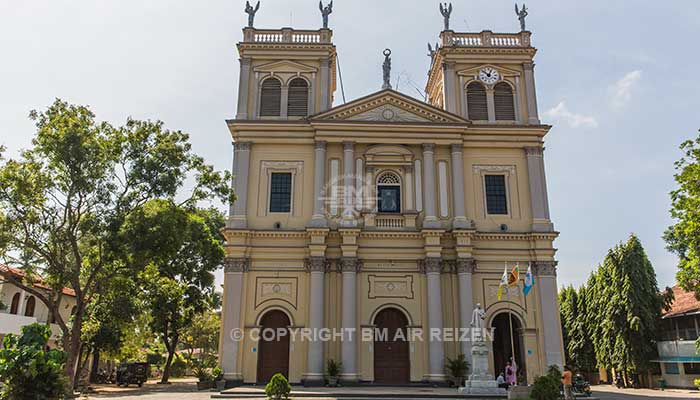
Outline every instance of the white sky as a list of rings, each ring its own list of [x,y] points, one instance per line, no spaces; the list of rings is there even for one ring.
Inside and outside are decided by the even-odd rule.
[[[673,284],[676,259],[665,250],[661,235],[670,222],[668,192],[673,189],[673,162],[681,156],[677,145],[697,134],[700,85],[695,74],[700,61],[697,42],[700,37],[700,2],[694,0],[615,2],[608,0],[528,0],[528,27],[533,33],[533,45],[538,48],[536,75],[539,105],[543,122],[555,124],[547,139],[546,161],[552,217],[561,235],[557,241],[560,284],[581,284],[612,246],[634,232],[639,235],[658,274],[661,286]],[[238,63],[235,45],[247,20],[242,0],[175,1],[141,0],[101,1],[0,1],[0,141],[12,156],[29,145],[34,129],[27,116],[30,109],[43,109],[57,97],[71,102],[90,105],[99,118],[121,125],[127,117],[163,120],[168,128],[190,132],[194,150],[222,170],[231,166],[230,138],[224,120],[235,115]],[[348,101],[381,88],[381,49],[392,48],[393,82],[401,75],[400,92],[416,95],[408,80],[423,89],[429,62],[426,43],[435,43],[443,22],[435,0],[336,0],[330,22],[339,55]],[[520,28],[511,1],[465,0],[453,2],[452,28],[457,31],[515,32]],[[258,27],[318,28],[322,22],[316,0],[263,0],[255,22]]]

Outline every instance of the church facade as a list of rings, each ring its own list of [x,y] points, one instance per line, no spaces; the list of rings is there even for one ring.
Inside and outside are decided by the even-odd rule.
[[[385,85],[379,92],[333,107],[337,83],[336,53],[331,30],[253,29],[252,21],[237,46],[241,58],[237,114],[227,122],[233,140],[235,200],[225,228],[226,250],[220,364],[230,384],[264,382],[279,371],[293,383],[322,384],[328,359],[342,362],[341,381],[398,384],[446,381],[445,363],[463,353],[470,360],[471,343],[461,332],[471,326],[472,312],[478,303],[484,308],[484,326],[495,328],[489,341],[489,367],[496,376],[512,356],[517,362],[520,378],[531,381],[551,364],[563,364],[563,348],[558,309],[554,239],[558,236],[550,219],[543,156],[544,137],[552,127],[541,123],[538,116],[530,33],[460,33],[445,29],[431,55],[425,102],[393,90],[389,81],[391,52],[385,51]],[[510,270],[517,262],[523,274],[530,265],[536,285],[524,296],[521,283],[498,299],[497,292],[505,264]],[[404,341],[361,336],[366,328],[424,332],[423,336]],[[260,333],[266,329],[331,333],[331,337],[285,334],[268,341]],[[442,333],[431,339],[427,332],[436,329]]]

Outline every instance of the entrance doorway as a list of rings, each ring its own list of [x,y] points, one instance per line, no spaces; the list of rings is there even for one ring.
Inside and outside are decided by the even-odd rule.
[[[379,312],[375,318],[374,323],[380,334],[387,334],[383,337],[378,337],[375,334],[374,347],[374,382],[382,384],[405,384],[410,383],[410,363],[408,333],[408,322],[403,312],[395,308],[388,308]],[[403,332],[403,338],[396,332],[400,330]]]
[[[500,373],[505,371],[506,364],[513,355],[513,346],[515,355],[515,360],[517,367],[516,373],[518,378],[518,384],[522,380],[526,379],[526,369],[522,339],[519,333],[522,327],[518,318],[513,313],[512,318],[512,332],[510,326],[509,312],[505,312],[497,315],[493,320],[491,325],[494,330],[493,345],[494,369],[494,375],[497,377]],[[511,345],[511,337],[512,338],[512,348]]]
[[[272,310],[264,314],[260,322],[261,327],[260,338],[258,344],[258,356],[257,379],[258,383],[267,383],[274,374],[281,373],[289,379],[289,335],[279,336],[268,333],[271,331],[277,332],[277,329],[282,328],[287,329],[291,324],[289,318],[284,312],[277,310]]]

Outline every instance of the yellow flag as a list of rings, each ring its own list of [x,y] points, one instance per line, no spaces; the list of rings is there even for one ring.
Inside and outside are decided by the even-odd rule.
[[[500,301],[502,297],[503,292],[503,288],[508,286],[508,278],[509,280],[507,268],[507,263],[506,263],[502,277],[498,287],[497,294],[497,299]]]

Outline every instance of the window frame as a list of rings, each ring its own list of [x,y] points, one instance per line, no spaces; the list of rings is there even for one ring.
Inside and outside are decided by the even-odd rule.
[[[492,88],[493,94],[493,100],[494,120],[498,123],[513,123],[518,121],[518,110],[516,104],[516,91],[512,84],[504,79],[502,79],[495,83]],[[497,87],[499,85],[503,86],[507,86],[510,90],[510,97],[513,114],[513,119],[499,119],[498,110],[496,106],[497,99],[496,101]]]
[[[472,169],[475,188],[481,185],[481,194],[475,189],[475,200],[477,204],[481,202],[478,206],[483,210],[481,215],[485,219],[495,219],[501,221],[522,217],[519,200],[519,195],[516,166],[512,164],[502,164],[498,165],[490,164],[472,164]],[[487,207],[486,187],[484,175],[505,175],[506,193],[506,197],[508,210],[508,214],[489,214]]]
[[[310,99],[312,96],[311,89],[311,85],[310,81],[301,75],[297,75],[290,78],[287,82],[283,84],[283,87],[287,86],[287,90],[282,90],[281,96],[287,96],[286,102],[281,97],[281,102],[286,104],[286,117],[292,119],[302,119],[308,117],[311,113]],[[289,103],[291,85],[294,80],[300,80],[306,83],[306,113],[303,115],[291,115],[289,112],[290,101]]]
[[[491,216],[506,216],[510,215],[510,208],[508,192],[508,175],[504,173],[499,173],[487,172],[483,174],[483,178],[484,201],[486,215]],[[505,213],[491,213],[489,209],[489,198],[487,180],[488,177],[503,177],[503,198],[505,209]]]
[[[260,79],[258,87],[257,111],[256,113],[258,118],[263,119],[278,119],[283,118],[283,105],[285,105],[284,98],[283,100],[285,90],[284,89],[286,85],[285,84],[280,77],[273,75],[266,75]],[[264,83],[267,81],[272,79],[278,81],[280,85],[279,106],[278,115],[263,115],[262,112]]]
[[[269,215],[276,214],[293,214],[294,192],[294,176],[295,174],[291,171],[269,171],[267,200],[267,211]],[[272,199],[273,191],[272,193],[273,177],[273,176],[277,174],[285,174],[289,175],[289,211],[272,211]]]
[[[378,173],[375,180],[376,206],[378,214],[384,214],[399,215],[403,213],[403,208],[404,204],[403,197],[403,178],[401,174],[393,170],[385,170]],[[398,202],[396,211],[391,211],[381,210],[380,206],[381,192],[385,188],[386,190],[393,189],[398,191],[397,198]],[[396,177],[399,183],[380,183],[380,180],[386,175],[392,175]]]

